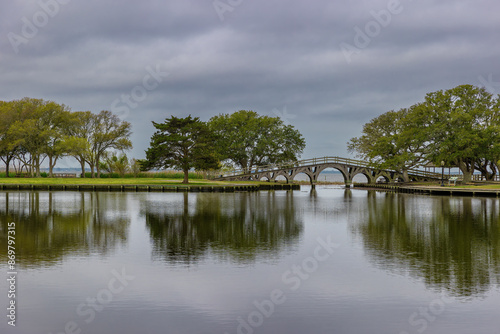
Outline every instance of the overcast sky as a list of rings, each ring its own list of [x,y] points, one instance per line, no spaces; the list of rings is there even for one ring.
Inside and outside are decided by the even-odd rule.
[[[142,159],[154,129],[150,121],[161,122],[171,115],[183,117],[191,114],[205,120],[220,113],[230,113],[242,109],[255,111],[263,115],[280,116],[304,135],[307,145],[302,157],[347,156],[346,141],[360,134],[364,123],[386,111],[409,106],[422,100],[426,93],[465,84],[484,86],[492,93],[500,93],[500,2],[493,0],[462,1],[458,0],[342,0],[274,0],[114,0],[11,0],[2,2],[0,10],[0,100],[11,100],[26,97],[40,98],[66,104],[74,111],[92,111],[111,110],[132,124],[134,149],[127,155]]]

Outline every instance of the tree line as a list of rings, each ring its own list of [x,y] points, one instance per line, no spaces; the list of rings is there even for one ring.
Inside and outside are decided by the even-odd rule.
[[[44,161],[48,161],[49,169],[49,177],[53,177],[53,169],[60,158],[67,156],[74,157],[80,164],[83,178],[85,175],[85,166],[90,167],[92,177],[99,177],[101,173],[101,161],[106,157],[109,150],[124,150],[132,148],[132,144],[129,138],[131,134],[131,123],[121,120],[115,115],[109,111],[104,110],[96,114],[89,111],[79,111],[73,112],[66,105],[40,99],[24,98],[19,100],[7,101],[0,101],[0,158],[6,166],[6,174],[8,178],[11,165],[19,164],[18,172],[25,171],[36,177],[41,177],[40,167]]]
[[[258,166],[297,160],[305,146],[305,141],[300,132],[291,125],[287,125],[278,117],[262,116],[253,111],[241,110],[231,114],[221,114],[213,117],[207,122],[203,122],[197,117],[190,116],[182,118],[172,116],[161,123],[153,122],[156,132],[152,135],[150,147],[146,151],[146,159],[128,161],[126,155],[109,155],[111,151],[122,151],[132,148],[130,123],[119,119],[117,115],[105,110],[96,114],[89,111],[72,111],[66,105],[40,99],[25,98],[9,102],[0,101],[0,158],[6,166],[6,176],[9,176],[11,166],[15,166],[16,172],[26,172],[35,177],[41,177],[41,164],[48,161],[49,171],[48,176],[52,178],[54,166],[61,157],[74,157],[80,165],[84,178],[86,166],[90,168],[92,177],[100,177],[102,170],[107,172],[116,171],[122,176],[130,164],[134,174],[145,170],[173,168],[184,172],[184,182],[188,183],[188,170],[219,170],[223,168],[240,168],[247,172]]]
[[[405,181],[409,181],[407,169],[424,166],[432,162],[436,166],[444,165],[448,167],[458,167],[463,174],[465,182],[469,182],[475,170],[479,171],[488,180],[492,180],[499,171],[500,163],[500,95],[495,96],[482,88],[471,85],[461,85],[454,88],[428,93],[424,101],[396,111],[392,110],[380,115],[364,125],[362,135],[351,139],[348,143],[348,149],[379,168],[396,170],[404,174]]]
[[[140,162],[144,170],[156,168],[175,168],[184,171],[184,183],[188,183],[188,171],[192,168],[204,170],[211,169],[219,170],[224,167],[233,168],[240,168],[245,172],[249,172],[255,167],[292,161],[296,161],[305,147],[305,141],[300,132],[291,125],[287,125],[278,117],[263,116],[253,111],[242,110],[229,114],[220,114],[211,118],[208,122],[203,122],[197,117],[190,116],[183,118],[172,116],[161,123],[152,122],[157,130],[151,138],[150,146],[146,152],[146,159]]]

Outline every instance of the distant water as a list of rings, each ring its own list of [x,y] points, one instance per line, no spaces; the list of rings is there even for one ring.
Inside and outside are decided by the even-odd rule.
[[[317,181],[322,182],[329,182],[342,183],[344,182],[344,178],[340,172],[335,172],[325,171],[321,173],[320,174]],[[366,177],[361,174],[357,174],[354,178],[353,182],[362,183],[366,183],[367,181]],[[299,181],[309,181],[309,178],[306,174],[302,173],[296,176],[294,180]]]
[[[3,306],[0,334],[94,333],[99,334],[240,334],[305,334],[384,334],[499,333],[500,285],[500,200],[495,198],[421,196],[350,189],[329,185],[316,187],[302,186],[300,191],[286,191],[218,193],[12,192],[0,191],[0,270],[5,276],[0,282],[0,301]],[[15,329],[7,324],[8,286],[7,231],[13,222],[16,230],[17,322]]]

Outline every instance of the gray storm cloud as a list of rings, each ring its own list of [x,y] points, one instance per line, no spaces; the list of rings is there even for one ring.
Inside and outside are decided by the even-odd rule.
[[[14,1],[3,4],[0,13],[0,80],[2,100],[18,99],[26,96],[51,100],[68,105],[74,110],[119,110],[121,117],[132,123],[134,148],[129,155],[142,158],[154,130],[150,121],[161,121],[170,115],[183,116],[191,114],[206,120],[217,114],[249,109],[268,115],[291,116],[287,121],[302,132],[308,142],[303,158],[331,155],[346,155],[346,141],[360,133],[363,124],[383,112],[409,106],[422,100],[426,93],[467,83],[486,87],[494,93],[500,93],[500,47],[497,41],[500,22],[497,17],[500,4],[495,1],[413,1],[409,0],[369,1],[297,1],[230,0],[116,1],[39,0],[35,1]],[[149,68],[169,75],[154,81]]]

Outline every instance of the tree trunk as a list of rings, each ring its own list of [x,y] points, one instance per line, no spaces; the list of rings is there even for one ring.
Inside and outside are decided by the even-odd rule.
[[[12,156],[7,156],[5,161],[6,165],[6,177],[9,177],[9,170],[10,162],[12,158]]]
[[[31,177],[35,177],[36,169],[35,164],[36,166],[36,157],[34,157],[30,160],[32,160],[30,166],[29,164],[30,172]]]
[[[188,184],[189,182],[188,176],[189,172],[189,169],[185,169],[183,170],[184,174],[183,184]]]
[[[494,180],[496,173],[497,169],[494,163],[487,160],[484,160],[484,164],[482,160],[477,160],[475,168],[480,171],[485,180],[490,181]],[[488,169],[488,166],[491,170],[491,173]]]
[[[80,161],[82,172],[81,177],[84,178],[85,178],[85,162],[83,158]]]
[[[464,183],[468,183],[471,182],[472,177],[472,173],[468,171],[463,171],[462,169],[463,175],[463,181]]]
[[[36,170],[36,177],[40,178],[41,176],[40,162],[39,158],[37,161]]]
[[[40,155],[37,155],[35,161],[35,168],[36,176],[37,178],[41,177],[40,166]]]
[[[496,171],[494,170],[491,172],[486,169],[488,168],[485,168],[484,171],[482,170],[481,169],[482,177],[483,175],[486,181],[490,181],[494,180],[496,173]]]
[[[100,168],[100,155],[97,155],[96,158],[96,164],[97,178],[100,178],[101,171]]]
[[[404,170],[403,171],[403,180],[405,183],[410,182],[410,179],[408,174],[408,170],[406,169]]]
[[[245,160],[240,160],[238,163],[239,166],[240,164],[242,171],[243,169],[243,173],[246,174],[249,172],[249,167],[248,169],[247,161]]]
[[[468,183],[471,182],[472,175],[474,171],[474,165],[472,164],[467,163],[467,162],[460,159],[458,163],[458,165],[463,174],[463,181],[464,183]]]
[[[486,180],[489,181],[494,181],[497,172],[497,168],[494,162],[490,162],[489,164],[490,166],[491,172],[486,171]]]
[[[53,161],[53,160],[52,156],[49,156],[49,173],[48,177],[51,178],[53,177],[53,169],[55,165],[55,162],[57,161]]]

